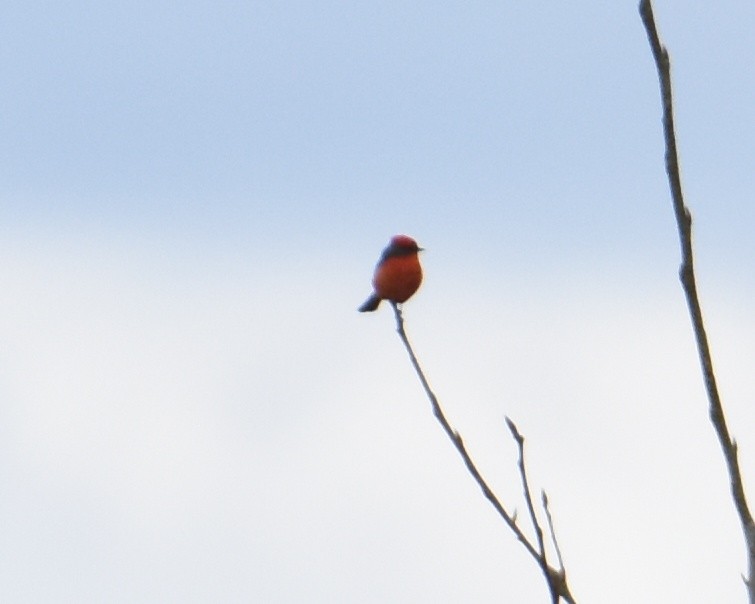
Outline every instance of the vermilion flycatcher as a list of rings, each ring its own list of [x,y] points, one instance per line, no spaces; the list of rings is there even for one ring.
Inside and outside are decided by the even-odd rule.
[[[388,300],[395,305],[405,302],[416,292],[422,281],[422,272],[417,253],[422,250],[412,238],[405,235],[397,235],[392,237],[389,244],[384,250],[375,270],[373,281],[374,292],[358,310],[362,312],[376,311],[382,299]]]

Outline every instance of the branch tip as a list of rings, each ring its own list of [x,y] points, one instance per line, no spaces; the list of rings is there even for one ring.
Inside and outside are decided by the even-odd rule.
[[[521,446],[524,440],[517,427],[515,423],[506,415],[505,420],[507,425],[513,437],[517,442]]]

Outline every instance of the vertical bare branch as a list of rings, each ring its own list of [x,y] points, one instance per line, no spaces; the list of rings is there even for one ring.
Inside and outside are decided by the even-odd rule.
[[[650,0],[641,0],[639,7],[641,16],[649,41],[658,72],[663,108],[663,125],[666,150],[665,161],[680,240],[682,260],[680,270],[680,277],[692,322],[709,405],[710,417],[724,454],[730,481],[732,496],[742,527],[748,551],[749,565],[749,577],[745,579],[751,604],[755,603],[755,525],[747,503],[738,462],[736,441],[730,436],[718,390],[698,296],[694,271],[692,244],[692,219],[683,197],[675,135],[669,53],[660,41]]]
[[[565,575],[565,568],[561,551],[556,535],[553,521],[549,506],[548,498],[546,493],[543,489],[542,494],[542,503],[546,516],[550,534],[556,553],[560,572]]]
[[[536,536],[539,551],[542,562],[546,564],[546,553],[545,549],[542,529],[537,518],[532,499],[524,461],[524,438],[520,433],[516,425],[510,418],[506,417],[506,423],[514,439],[517,443],[519,452],[519,457],[518,464],[527,507]]]
[[[482,476],[468,452],[460,434],[452,428],[426,378],[405,332],[402,311],[398,304],[392,303],[396,320],[397,331],[406,349],[416,373],[430,402],[435,416],[462,458],[468,470],[481,489],[484,495],[542,570],[548,586],[553,604],[557,604],[561,597],[568,604],[576,604],[567,584],[563,569],[557,570],[549,566],[545,557],[545,550],[542,539],[542,530],[538,524],[532,505],[529,487],[524,468],[523,449],[523,438],[519,434],[514,424],[507,417],[507,422],[513,434],[519,435],[518,442],[520,449],[520,469],[528,505],[538,538],[539,551],[535,548],[517,524],[515,516],[509,513]]]
[[[551,596],[552,604],[557,604],[559,599],[558,578],[552,571],[547,562],[547,555],[544,541],[542,528],[537,517],[532,498],[524,460],[524,438],[519,431],[515,424],[510,418],[506,417],[506,423],[513,437],[517,444],[519,453],[518,465],[525,498],[526,504],[537,540],[539,553],[538,562],[543,573],[546,578]]]

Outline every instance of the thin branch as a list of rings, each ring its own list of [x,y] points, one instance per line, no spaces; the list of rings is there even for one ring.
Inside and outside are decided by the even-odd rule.
[[[506,417],[505,421],[513,437],[517,444],[519,453],[518,464],[525,497],[525,500],[532,524],[537,538],[539,553],[538,562],[547,580],[552,601],[554,604],[558,602],[558,594],[557,587],[552,578],[547,561],[547,556],[543,536],[543,531],[538,520],[533,503],[524,461],[524,438],[518,430],[517,426],[510,418]]]
[[[565,568],[560,547],[556,535],[553,521],[549,506],[548,498],[546,493],[543,489],[542,494],[542,504],[545,511],[551,537],[556,553],[560,571],[565,574]]]
[[[524,438],[520,433],[516,425],[510,418],[506,417],[505,420],[510,431],[518,446],[519,454],[518,465],[524,491],[526,503],[537,539],[538,543],[538,549],[544,562],[546,558],[543,536],[543,532],[536,515],[533,504],[524,461]]]
[[[462,458],[467,469],[482,490],[483,494],[529,553],[537,562],[544,574],[554,602],[558,602],[559,597],[569,604],[577,604],[568,588],[564,574],[548,566],[543,555],[537,550],[517,525],[515,515],[510,514],[483,478],[465,447],[463,440],[459,433],[452,428],[426,378],[405,332],[402,312],[399,305],[392,303],[396,319],[397,331],[406,349],[416,373],[429,400],[436,418]],[[540,549],[544,552],[542,544]]]
[[[565,601],[572,602],[568,587],[566,580],[566,572],[560,547],[556,535],[553,521],[549,506],[547,495],[543,489],[542,494],[542,503],[546,516],[552,541],[555,549],[559,566],[558,571],[554,572],[552,567],[549,567],[551,574],[550,580],[559,590],[569,595],[569,597],[564,597]]]
[[[716,382],[710,350],[697,291],[692,250],[692,218],[683,198],[674,126],[673,107],[669,53],[660,41],[650,0],[641,0],[639,9],[652,51],[658,73],[663,107],[663,126],[666,151],[665,162],[680,239],[682,260],[680,270],[680,277],[692,322],[709,405],[709,415],[723,451],[729,476],[732,496],[742,527],[749,555],[749,577],[745,579],[751,604],[755,604],[755,525],[747,503],[739,467],[736,442],[730,436]]]

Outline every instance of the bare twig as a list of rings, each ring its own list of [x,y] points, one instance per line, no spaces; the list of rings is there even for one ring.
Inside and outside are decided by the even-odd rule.
[[[530,517],[536,536],[540,555],[537,560],[546,578],[551,596],[552,603],[557,604],[559,595],[558,589],[552,572],[547,563],[547,555],[544,543],[543,532],[536,514],[533,503],[524,461],[524,438],[519,431],[515,424],[510,418],[506,417],[505,421],[513,437],[517,444],[519,453],[518,465],[526,503]]]
[[[749,577],[745,579],[751,604],[755,604],[755,526],[745,495],[738,461],[736,441],[730,436],[718,390],[698,296],[694,271],[692,244],[692,218],[683,198],[675,135],[669,53],[660,41],[650,0],[641,0],[639,7],[641,16],[650,44],[658,73],[663,107],[663,125],[666,150],[665,161],[680,240],[682,260],[680,270],[680,277],[692,322],[709,404],[709,415],[723,451],[729,476],[732,496],[742,527],[748,551],[749,565]]]
[[[552,517],[549,507],[548,497],[544,489],[542,492],[542,504],[545,511],[551,537],[556,553],[560,571],[565,574],[565,568],[559,544],[557,540]]]
[[[524,438],[520,433],[516,425],[510,418],[506,417],[505,421],[512,435],[518,446],[519,454],[518,464],[527,507],[536,536],[538,544],[538,548],[542,561],[546,563],[546,555],[543,537],[543,532],[536,515],[532,499],[524,461]]]
[[[436,418],[464,461],[465,465],[485,496],[527,551],[537,562],[545,576],[554,604],[561,598],[568,604],[577,604],[568,588],[563,570],[555,570],[546,563],[544,546],[542,542],[542,531],[537,523],[529,494],[529,488],[523,466],[523,437],[520,444],[520,469],[530,512],[538,534],[539,551],[533,545],[516,523],[516,515],[509,513],[482,476],[468,452],[460,434],[452,428],[426,378],[405,332],[402,312],[399,305],[392,303],[396,319],[397,331],[406,349],[415,370],[431,405]],[[513,423],[507,418],[510,429],[518,434]]]
[[[549,506],[548,498],[544,490],[542,493],[542,503],[546,516],[550,534],[557,557],[559,568],[554,575],[552,567],[549,567],[551,572],[551,581],[557,586],[560,591],[562,589],[568,592],[568,586],[566,582],[566,572],[560,547],[556,535],[553,521]]]

